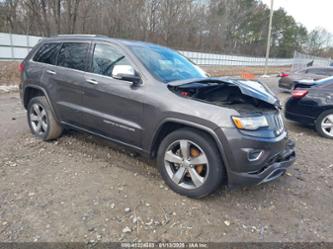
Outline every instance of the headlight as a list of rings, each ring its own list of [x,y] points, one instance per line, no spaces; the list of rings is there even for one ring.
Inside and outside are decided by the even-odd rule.
[[[263,127],[267,127],[269,126],[267,120],[265,116],[244,117],[241,117],[233,116],[232,119],[235,125],[238,129],[251,130],[256,130]]]

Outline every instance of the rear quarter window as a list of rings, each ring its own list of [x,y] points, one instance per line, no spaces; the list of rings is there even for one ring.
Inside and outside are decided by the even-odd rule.
[[[87,54],[89,47],[89,43],[84,43],[74,42],[72,43],[63,43],[63,44],[59,52],[57,63],[58,66],[60,66],[78,70],[84,71],[86,67],[87,61]]]
[[[61,46],[61,43],[46,43],[41,46],[36,53],[33,58],[33,61],[49,64],[55,65],[56,63],[57,55],[59,50]]]

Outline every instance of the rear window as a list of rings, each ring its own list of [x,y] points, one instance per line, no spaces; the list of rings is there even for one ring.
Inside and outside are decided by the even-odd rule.
[[[59,43],[45,43],[47,44],[43,44],[33,58],[33,61],[50,64],[54,65],[56,64],[56,60],[57,54],[61,46],[61,44]]]
[[[317,69],[308,69],[307,68],[306,73],[313,74],[317,74],[318,73]]]
[[[57,65],[64,67],[85,71],[86,65],[87,53],[89,48],[89,44],[87,43],[63,43],[63,45],[61,48],[58,56]]]
[[[309,69],[308,68],[307,73],[312,74],[321,75],[325,75],[330,76],[328,69],[322,68],[312,68],[314,69]]]
[[[326,71],[325,75],[329,76],[333,76],[333,69],[326,69]]]

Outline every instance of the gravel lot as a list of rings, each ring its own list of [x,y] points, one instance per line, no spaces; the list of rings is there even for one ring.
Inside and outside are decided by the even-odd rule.
[[[321,138],[310,128],[287,122],[291,138],[297,143],[297,162],[286,174],[275,181],[264,185],[232,189],[224,187],[210,197],[200,200],[193,200],[175,194],[165,186],[152,162],[148,162],[116,146],[91,136],[74,132],[67,132],[57,141],[46,143],[33,138],[29,131],[25,115],[17,93],[1,93],[0,98],[0,136],[1,140],[0,149],[0,241],[145,241],[264,241],[333,241],[333,197],[332,193],[333,163],[333,140]],[[276,79],[266,80],[268,85],[276,92]],[[282,102],[288,97],[288,93],[279,93]]]

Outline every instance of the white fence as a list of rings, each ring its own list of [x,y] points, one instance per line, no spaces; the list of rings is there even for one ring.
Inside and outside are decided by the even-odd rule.
[[[179,51],[184,55],[189,58],[194,62],[199,65],[216,66],[216,65],[223,66],[265,66],[265,58],[259,57],[253,57],[239,56],[219,54],[207,53],[196,52],[184,51]],[[285,66],[292,65],[293,61],[293,58],[287,59],[274,58],[270,58],[268,62],[268,66]]]
[[[229,55],[197,52],[185,51],[179,51],[184,55],[199,65],[216,66],[265,66],[265,58],[257,57],[250,57]],[[42,37],[34,36],[12,34],[4,33],[0,33],[0,60],[22,60],[27,54],[33,46],[37,44]],[[304,67],[314,59],[313,65],[327,66],[331,63],[330,59],[316,57],[304,55],[300,56],[299,52],[295,54],[294,58],[286,59],[274,58],[270,58],[268,62],[268,66],[291,66],[292,64],[294,70]]]
[[[0,60],[22,60],[28,53],[32,47],[38,43],[38,42],[42,37],[23,35],[12,34],[4,33],[0,33]]]
[[[307,67],[308,66],[312,66],[323,67],[331,65],[332,61],[330,58],[326,58],[318,57],[301,53],[295,51],[294,56],[294,60],[292,66],[292,71],[298,71]]]
[[[42,37],[34,36],[12,34],[4,33],[0,33],[0,60],[22,60],[27,54],[32,47],[37,44]],[[238,56],[218,54],[186,51],[179,51],[184,55],[199,65],[210,65],[233,66],[263,66],[265,63],[265,58],[251,57]],[[278,59],[274,58],[269,60],[269,66],[277,66],[292,65],[293,59]]]

